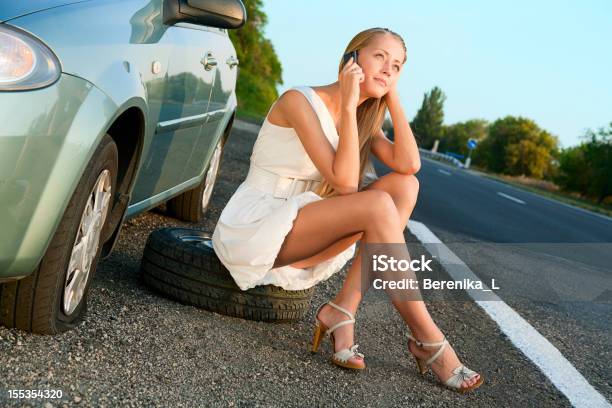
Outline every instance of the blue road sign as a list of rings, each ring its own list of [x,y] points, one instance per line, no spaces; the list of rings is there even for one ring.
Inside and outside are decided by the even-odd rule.
[[[468,149],[473,150],[477,145],[477,140],[473,139],[469,139],[467,143],[467,145]]]

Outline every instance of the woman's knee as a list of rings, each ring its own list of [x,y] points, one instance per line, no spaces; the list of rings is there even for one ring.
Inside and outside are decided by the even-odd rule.
[[[409,175],[397,173],[394,173],[394,178],[392,181],[392,194],[395,200],[399,212],[402,213],[405,211],[410,210],[415,206],[419,191],[419,180],[413,175]]]
[[[396,205],[403,224],[405,226],[416,205],[419,189],[419,180],[413,175],[401,175],[400,191],[396,197],[397,199]]]
[[[417,196],[419,189],[419,182],[416,176],[412,174],[409,175],[405,174],[396,173],[397,185],[400,193],[411,196]]]
[[[372,189],[374,190],[363,191],[369,195],[365,198],[365,202],[368,208],[368,219],[374,224],[380,226],[380,225],[397,224],[399,223],[399,218],[398,211],[392,196],[386,191]]]
[[[420,185],[418,179],[413,175],[404,175],[404,183],[406,184],[405,193],[408,197],[410,201],[416,202],[417,197],[419,192]]]
[[[418,179],[415,175],[407,175],[407,184],[408,182],[410,188],[413,192],[418,193],[420,186]]]

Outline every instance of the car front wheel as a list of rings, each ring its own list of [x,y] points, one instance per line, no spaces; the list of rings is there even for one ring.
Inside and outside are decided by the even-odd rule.
[[[0,285],[0,323],[8,327],[43,334],[54,334],[66,331],[76,326],[82,319],[86,310],[87,294],[99,259],[102,237],[107,235],[107,224],[115,192],[118,163],[118,150],[111,136],[105,135],[84,172],[45,254],[36,270],[27,277],[17,281]]]

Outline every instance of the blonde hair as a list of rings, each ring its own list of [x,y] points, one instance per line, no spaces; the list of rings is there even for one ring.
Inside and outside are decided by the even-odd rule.
[[[361,181],[365,168],[371,147],[372,136],[381,128],[387,108],[384,98],[368,98],[356,108],[360,161],[359,180]],[[358,50],[368,45],[375,36],[381,34],[390,34],[400,41],[404,49],[405,54],[403,64],[406,60],[406,47],[402,37],[398,34],[386,28],[381,28],[377,27],[364,30],[353,37],[347,46],[343,54]],[[324,179],[314,192],[324,198],[328,198],[338,195],[329,182]],[[344,64],[341,57],[338,72],[340,73]]]

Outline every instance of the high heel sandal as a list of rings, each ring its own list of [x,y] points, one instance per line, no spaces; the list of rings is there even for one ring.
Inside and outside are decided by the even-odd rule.
[[[476,389],[484,382],[483,376],[461,364],[461,365],[452,370],[452,374],[450,378],[443,382],[438,378],[440,382],[449,388],[457,391],[463,393]],[[417,346],[422,347],[435,347],[440,346],[436,353],[426,361],[421,360],[414,355],[418,369],[421,374],[425,374],[432,363],[441,356],[444,349],[449,344],[445,337],[439,342],[431,342],[431,343],[419,341],[411,335],[409,333],[408,338],[416,343]],[[461,386],[463,382],[472,378],[476,375],[480,375],[478,381],[470,386],[464,387]]]
[[[345,325],[355,323],[354,315],[347,310],[330,301],[323,304],[317,309],[315,316],[316,324],[312,343],[311,352],[316,353],[321,343],[323,336],[329,335],[333,350],[335,351],[335,342],[333,333],[336,329]],[[358,345],[354,344],[349,348],[343,349],[333,353],[331,359],[332,363],[345,368],[360,370],[365,368],[365,365],[358,365],[349,361],[352,357],[359,357],[364,358],[363,354],[357,352]],[[328,328],[317,318],[320,310],[327,304],[343,313],[349,317],[349,320],[344,320]]]

